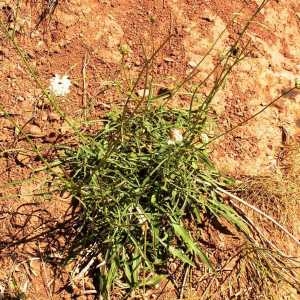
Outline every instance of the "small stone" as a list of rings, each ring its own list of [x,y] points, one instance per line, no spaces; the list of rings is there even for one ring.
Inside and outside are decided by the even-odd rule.
[[[201,133],[200,136],[202,143],[208,143],[209,141],[208,135],[205,133]]]
[[[42,134],[42,130],[40,129],[41,128],[35,125],[30,125],[32,124],[28,125],[23,129],[24,134],[28,134],[34,137],[41,137],[45,135]]]
[[[22,153],[19,153],[16,158],[18,162],[22,164],[23,165],[27,165],[30,161],[30,156],[27,155]]]
[[[198,64],[196,63],[198,62],[193,61],[189,61],[188,64],[190,67],[195,68],[196,68]]]
[[[72,196],[70,192],[68,191],[64,191],[61,196],[62,199],[70,199]]]
[[[62,134],[64,134],[72,132],[72,128],[69,124],[68,122],[64,121],[62,125],[61,126],[60,130]]]
[[[8,137],[5,133],[1,132],[0,133],[0,142],[6,142],[8,139]]]
[[[174,59],[170,57],[165,57],[163,60],[166,62],[174,62]]]
[[[40,117],[41,115],[41,120],[44,121],[44,122],[48,120],[48,116],[47,112],[43,111],[42,110]]]
[[[60,119],[60,115],[54,112],[50,112],[48,115],[49,122],[50,121],[59,121]]]
[[[26,99],[22,96],[19,95],[15,97],[15,100],[21,102],[25,100]]]
[[[51,48],[51,52],[54,53],[59,53],[61,50],[60,46],[57,44],[53,45]]]
[[[141,89],[137,91],[137,95],[140,97],[148,97],[150,93],[149,89]]]
[[[44,138],[44,141],[50,143],[55,143],[58,137],[56,133],[55,132],[51,132],[49,135]]]
[[[0,121],[0,129],[1,127],[3,128],[12,129],[14,128],[14,124],[8,119],[3,119],[1,120]]]

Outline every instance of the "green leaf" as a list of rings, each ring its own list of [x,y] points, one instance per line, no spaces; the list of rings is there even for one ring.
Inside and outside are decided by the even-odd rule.
[[[112,258],[111,264],[106,278],[106,288],[108,292],[111,289],[112,283],[114,280],[117,274],[118,267],[117,264],[115,256],[114,258]]]
[[[132,273],[133,279],[135,286],[138,283],[139,273],[141,265],[141,256],[137,248],[135,248],[134,259],[133,257],[132,266]]]
[[[208,258],[205,253],[201,250],[190,236],[187,230],[182,226],[178,224],[174,223],[172,223],[173,228],[176,236],[180,238],[185,244],[189,251],[200,257],[200,258],[204,264],[205,264],[210,268],[212,268],[211,264]]]
[[[166,278],[166,276],[165,275],[154,274],[154,275],[150,276],[152,277],[146,278],[145,282],[142,283],[141,286],[145,285],[146,286],[153,286],[157,284],[162,281],[162,280]]]
[[[123,263],[124,267],[123,269],[129,283],[132,284],[132,274],[130,270],[130,268],[127,262],[125,260]]]
[[[213,194],[213,198],[208,201],[213,205],[208,205],[209,209],[217,216],[221,215],[222,216],[232,224],[234,224],[241,230],[245,233],[249,235],[250,235],[250,231],[247,225],[243,220],[236,212],[233,208],[217,200],[215,196]]]
[[[184,263],[186,263],[192,266],[195,266],[193,262],[187,255],[182,252],[184,251],[174,248],[176,247],[171,246],[170,245],[168,249],[170,253],[173,257],[175,257],[179,259]]]

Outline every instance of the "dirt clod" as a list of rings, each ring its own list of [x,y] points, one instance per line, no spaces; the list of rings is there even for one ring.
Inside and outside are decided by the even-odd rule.
[[[48,117],[49,121],[55,122],[53,121],[59,121],[60,119],[60,115],[54,112],[50,112],[48,115]]]
[[[23,133],[26,134],[27,134],[33,137],[42,137],[45,135],[42,132],[41,128],[39,126],[30,124],[28,126],[27,124],[23,130]]]
[[[22,153],[18,153],[16,158],[19,163],[21,163],[21,164],[26,166],[30,161],[31,160],[30,156]]]

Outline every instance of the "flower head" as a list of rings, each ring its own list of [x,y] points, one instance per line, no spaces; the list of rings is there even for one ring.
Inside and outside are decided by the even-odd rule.
[[[70,91],[71,82],[67,75],[63,75],[55,74],[50,80],[50,84],[49,88],[52,93],[56,96],[63,96],[67,95]]]
[[[172,128],[169,134],[169,138],[167,142],[170,145],[178,144],[182,143],[183,139],[182,131],[179,129],[174,128],[173,130]]]

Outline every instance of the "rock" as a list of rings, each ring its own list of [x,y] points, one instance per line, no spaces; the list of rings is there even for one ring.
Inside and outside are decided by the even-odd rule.
[[[208,143],[209,142],[209,138],[207,134],[205,133],[201,133],[200,136],[202,143]]]
[[[27,155],[22,153],[18,153],[17,157],[16,158],[17,162],[21,163],[23,165],[27,165],[30,161],[30,156]]]
[[[55,132],[51,132],[49,135],[44,138],[44,141],[48,143],[55,143],[58,137],[56,133]]]
[[[137,91],[137,95],[140,97],[148,97],[150,93],[149,89],[141,89]]]
[[[50,112],[48,115],[49,122],[50,121],[59,121],[60,119],[60,115],[54,112]]]
[[[15,97],[15,100],[19,102],[21,102],[25,100],[25,98],[23,96],[19,95]]]
[[[195,68],[196,68],[198,64],[196,63],[198,62],[193,61],[189,61],[188,64],[190,67]]]
[[[14,128],[14,124],[8,119],[1,119],[0,122],[0,128],[14,129],[12,128]]]
[[[7,134],[3,133],[5,132],[0,132],[0,142],[4,142],[8,141],[8,137]]]
[[[33,137],[42,137],[45,135],[41,132],[43,131],[38,126],[29,124],[30,125],[25,126],[24,130],[23,128],[23,133],[27,134]]]
[[[61,198],[64,199],[71,199],[72,197],[71,193],[69,191],[65,191],[61,194]]]
[[[170,57],[165,57],[162,59],[166,62],[174,62],[174,59]]]
[[[40,116],[42,121],[44,121],[44,122],[48,120],[48,116],[47,112],[43,111],[42,111]]]

